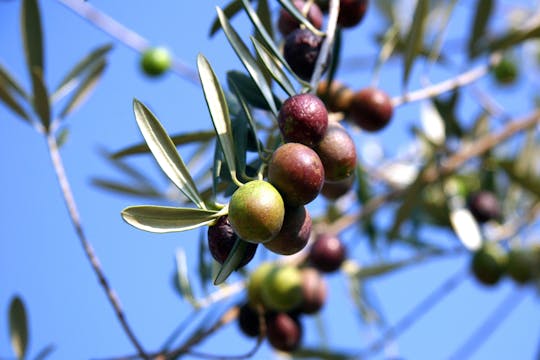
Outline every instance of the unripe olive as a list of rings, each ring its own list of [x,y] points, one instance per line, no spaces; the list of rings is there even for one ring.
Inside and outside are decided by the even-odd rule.
[[[223,264],[229,255],[238,237],[232,228],[228,219],[228,216],[223,216],[218,219],[214,225],[208,227],[208,244],[210,252],[214,259],[221,264]],[[248,243],[246,249],[244,257],[238,267],[244,267],[254,256],[257,248],[257,244]]]
[[[323,137],[326,132],[328,125],[328,113],[324,104],[319,98],[311,94],[307,93],[295,95],[289,98],[283,103],[278,115],[278,125],[285,141],[290,142],[300,143],[310,147],[315,146]]]
[[[514,83],[518,76],[518,67],[516,64],[515,60],[508,57],[504,57],[499,63],[495,65],[493,69],[493,73],[494,77],[498,84],[504,85],[508,85]]]
[[[297,267],[290,265],[274,267],[265,277],[262,283],[261,292],[262,301],[266,308],[273,310],[286,312],[293,309],[299,305],[302,299],[301,283],[302,281],[301,273]]]
[[[299,21],[294,18],[288,11],[282,8],[279,14],[278,24],[278,28],[282,35],[285,36],[292,32],[300,27]],[[323,15],[320,9],[316,3],[311,4],[306,17],[316,29],[321,29],[323,24]],[[294,0],[293,4],[298,10],[303,11],[304,6],[306,2],[302,0]]]
[[[480,223],[484,223],[490,220],[497,220],[501,218],[501,210],[499,202],[495,195],[492,192],[484,190],[486,191],[481,191],[470,194],[467,199],[467,206],[474,218]]]
[[[338,270],[341,266],[346,257],[346,248],[337,236],[323,233],[317,236],[310,250],[309,257],[309,261],[312,266],[320,271],[328,273]]]
[[[473,274],[479,282],[485,285],[493,285],[497,283],[505,273],[507,264],[507,257],[498,243],[488,243],[483,245],[480,249],[476,250],[472,257],[471,268]]]
[[[353,174],[357,163],[357,156],[355,144],[345,128],[336,122],[330,122],[326,132],[322,140],[316,145],[315,150],[319,156],[324,167],[325,181],[339,181],[347,178]]]
[[[390,121],[393,114],[393,106],[390,98],[385,91],[375,88],[365,88],[355,93],[350,106],[350,115],[349,119],[364,130],[372,132],[378,131],[387,126]]]
[[[171,56],[169,52],[166,48],[162,47],[154,47],[146,50],[142,55],[140,65],[145,74],[155,77],[160,75],[167,71],[171,66],[172,61]]]
[[[252,272],[249,276],[247,284],[248,302],[251,307],[255,309],[259,306],[263,306],[262,296],[261,293],[262,285],[266,277],[277,266],[273,263],[269,262],[264,262]]]
[[[340,9],[337,22],[340,26],[344,28],[348,28],[353,27],[359,24],[362,20],[367,10],[368,4],[368,0],[340,0]]]
[[[270,343],[277,350],[288,352],[292,351],[298,348],[300,344],[303,332],[301,322],[296,318],[284,312],[280,312],[267,317],[266,321],[267,331],[267,336]]]
[[[354,95],[354,92],[348,87],[341,83],[336,80],[333,80],[329,88],[327,80],[322,80],[318,85],[316,93],[326,105],[328,109],[332,112],[348,112]]]
[[[246,241],[256,243],[260,243],[268,241],[279,233],[283,222],[285,209],[283,199],[277,190],[268,182],[260,180],[254,180],[243,185],[234,192],[230,200],[229,207],[229,221],[236,234]]]
[[[322,187],[325,178],[323,165],[319,157],[315,151],[305,145],[298,143],[287,143],[277,148],[273,154],[268,164],[268,181],[277,188],[283,198],[285,204],[292,206],[304,205],[315,199],[318,195]]]
[[[275,253],[283,255],[291,255],[296,253],[303,249],[308,243],[311,232],[312,222],[310,214],[304,206],[300,206],[298,207],[286,207],[284,222],[280,233],[270,241],[263,244],[266,248]]]
[[[283,56],[295,74],[304,80],[309,81],[313,74],[322,43],[322,38],[307,29],[296,29],[285,38],[285,44],[283,50]]]
[[[526,248],[514,248],[509,251],[508,256],[507,271],[511,278],[519,284],[524,284],[531,281],[537,274],[538,255],[532,249]]]

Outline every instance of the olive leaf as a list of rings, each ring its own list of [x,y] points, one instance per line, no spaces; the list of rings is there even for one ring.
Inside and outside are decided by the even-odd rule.
[[[486,34],[486,27],[491,16],[493,12],[493,0],[479,0],[476,4],[475,15],[472,24],[472,28],[470,32],[470,37],[469,37],[467,46],[469,59],[476,57],[479,53],[479,48],[478,44]]]
[[[405,57],[405,62],[403,76],[403,85],[406,86],[408,82],[412,67],[417,56],[422,49],[426,24],[429,13],[429,0],[418,0],[413,17],[406,42]]]
[[[235,242],[232,249],[224,263],[222,265],[214,281],[214,285],[219,285],[223,283],[234,270],[236,270],[244,257],[247,249],[248,243],[242,239],[238,238]]]
[[[183,297],[192,304],[196,306],[196,301],[194,296],[193,291],[189,277],[186,254],[183,248],[179,248],[176,252],[175,260],[176,266],[176,270],[175,283],[180,294]]]
[[[303,15],[301,11],[297,9],[293,2],[289,0],[278,0],[282,7],[288,12],[298,21],[308,29],[315,34],[321,36],[325,35],[320,30],[313,26],[309,20]]]
[[[133,103],[136,120],[142,134],[156,160],[163,171],[174,184],[195,204],[202,209],[206,209],[206,205],[202,199],[187,168],[167,133],[153,113],[143,104],[135,99]]]
[[[48,345],[39,352],[34,358],[34,360],[45,360],[48,356],[54,352],[55,348],[55,346],[51,344],[52,345]]]
[[[237,179],[236,174],[236,157],[229,113],[227,102],[221,86],[214,72],[206,58],[200,53],[197,59],[197,65],[202,86],[205,98],[212,120],[217,136],[220,145],[233,180]]]
[[[22,299],[17,296],[11,300],[9,308],[9,328],[11,344],[14,351],[18,359],[24,359],[28,345],[28,326],[26,310]]]
[[[22,34],[25,53],[28,70],[31,76],[35,70],[39,71],[43,73],[44,66],[43,55],[42,27],[41,22],[40,12],[37,0],[23,0],[21,12],[21,34]]]
[[[43,75],[42,71],[38,68],[34,68],[31,73],[31,77],[33,86],[33,107],[41,122],[46,131],[48,131],[50,126],[51,120],[51,111],[49,99],[48,91],[44,82]]]
[[[6,88],[0,80],[0,102],[2,102],[9,108],[14,112],[19,115],[22,119],[31,124],[31,119],[25,110],[22,106],[12,95]]]
[[[13,91],[19,96],[27,100],[30,100],[30,97],[22,87],[9,72],[9,71],[0,64],[0,85],[6,87],[6,91],[10,92]]]
[[[265,77],[256,60],[250,52],[248,48],[231,25],[219,7],[217,7],[218,16],[220,20],[223,30],[229,42],[239,58],[254,81],[259,89],[273,114],[277,117],[277,109],[273,94],[270,87],[266,81]]]
[[[185,208],[147,205],[126,207],[121,213],[123,219],[131,225],[139,229],[151,232],[160,233],[179,232],[194,229],[211,223],[221,215],[218,211],[192,208]]]

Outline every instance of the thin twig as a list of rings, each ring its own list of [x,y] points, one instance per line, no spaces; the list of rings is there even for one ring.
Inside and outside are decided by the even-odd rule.
[[[63,164],[56,140],[53,134],[48,134],[47,137],[48,148],[52,162],[71,221],[74,228],[83,248],[87,258],[91,265],[94,272],[98,278],[100,284],[105,292],[110,303],[124,331],[136,349],[140,357],[144,359],[148,359],[147,355],[128,323],[117,296],[115,292],[111,287],[101,267],[99,260],[95,254],[92,246],[85,235],[77,207]]]
[[[103,12],[94,7],[87,2],[72,0],[56,0],[103,31],[141,54],[150,47],[150,42],[134,31],[128,28]],[[184,62],[173,57],[171,69],[181,77],[186,80],[196,85],[200,84],[197,72]]]
[[[369,355],[373,355],[384,348],[390,339],[395,339],[416,322],[437,304],[447,295],[451,293],[468,275],[467,271],[462,269],[452,275],[427,296],[393,326],[386,330],[382,336],[376,340],[357,356],[360,359],[365,358]]]
[[[449,357],[449,359],[456,360],[471,358],[470,357],[490,336],[504,321],[525,297],[523,292],[516,292],[513,289],[481,325],[475,330],[471,336],[469,336],[463,345]]]
[[[434,97],[457,88],[462,87],[473,82],[486,75],[489,71],[491,67],[500,61],[500,54],[496,53],[490,57],[488,64],[482,65],[475,68],[450,79],[406,94],[392,98],[392,103],[394,107],[410,102],[422,100]]]

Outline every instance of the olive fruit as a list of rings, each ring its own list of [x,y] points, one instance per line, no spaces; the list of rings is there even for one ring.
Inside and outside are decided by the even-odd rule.
[[[238,320],[237,322],[240,329],[246,336],[251,337],[255,337],[259,336],[261,327],[260,325],[259,316],[258,312],[246,303],[246,304],[241,305],[239,309]]]
[[[515,60],[508,57],[503,57],[499,63],[494,66],[493,71],[493,75],[498,84],[505,85],[513,84],[516,80],[518,75],[518,68],[516,64]]]
[[[316,62],[319,55],[322,42],[322,37],[313,33],[307,29],[297,29],[286,36],[283,51],[283,55],[290,67],[298,77],[306,81],[310,80],[314,71]]]
[[[321,275],[318,270],[308,267],[301,270],[302,274],[302,283],[301,287],[302,291],[302,301],[298,309],[301,313],[308,314],[314,314],[320,311],[326,300],[327,294],[327,288],[325,280]]]
[[[342,180],[338,181],[325,181],[322,190],[321,188],[321,193],[326,199],[331,200],[335,200],[341,197],[351,190],[354,184],[355,177],[353,172],[353,174],[346,178]]]
[[[296,267],[291,265],[275,266],[271,271],[267,273],[261,285],[261,295],[262,301],[267,309],[286,312],[293,309],[301,303],[302,299],[301,284],[302,280],[301,271]]]
[[[351,102],[350,109],[350,115],[349,119],[358,126],[364,130],[372,132],[378,131],[384,128],[390,121],[393,114],[393,107],[391,99],[386,92],[376,88],[365,88],[355,93]]]
[[[319,156],[323,165],[326,181],[338,181],[343,180],[353,175],[357,161],[357,156],[355,144],[353,140],[344,127],[337,122],[330,122],[323,138],[314,149]]]
[[[497,283],[504,274],[506,270],[507,257],[500,245],[495,243],[486,243],[479,249],[474,252],[471,262],[471,269],[473,274],[480,283],[487,285],[493,285]]]
[[[354,27],[360,23],[364,17],[368,6],[368,0],[340,0],[340,8],[337,22],[341,27],[346,28]]]
[[[285,141],[300,143],[310,147],[315,146],[323,137],[326,132],[328,125],[328,113],[324,104],[317,96],[307,93],[295,95],[285,100],[280,109],[278,116],[278,125]]]
[[[222,216],[217,220],[215,224],[208,227],[208,244],[210,252],[214,259],[221,264],[224,263],[231,251],[238,237],[232,228],[228,219],[228,216]],[[258,244],[248,243],[244,257],[238,267],[244,267],[254,257]]]
[[[514,248],[509,251],[508,256],[507,271],[510,277],[519,284],[524,284],[532,280],[536,276],[538,260],[538,254],[531,249],[527,248]]]
[[[317,94],[326,105],[328,109],[332,112],[343,112],[347,113],[349,111],[350,107],[354,93],[350,88],[341,83],[336,80],[332,81],[332,82],[329,88],[327,80],[323,80],[318,84],[316,92]]]
[[[346,257],[346,248],[338,237],[334,235],[324,233],[318,235],[311,247],[309,255],[309,263],[315,268],[320,271],[330,273],[339,269]]]
[[[501,215],[501,210],[499,202],[495,195],[489,191],[485,190],[470,194],[467,199],[467,206],[474,218],[480,223],[484,223],[490,220],[495,220],[500,219]]]
[[[229,207],[229,221],[236,234],[246,241],[256,243],[266,242],[279,233],[283,222],[285,209],[283,200],[281,196],[274,186],[265,181],[259,180],[254,180],[243,185],[234,192],[230,200]]]
[[[251,272],[248,278],[247,285],[248,304],[254,309],[258,307],[263,305],[262,297],[261,293],[262,285],[266,277],[277,266],[273,263],[269,262],[264,262],[257,267],[253,272]]]
[[[315,199],[318,195],[322,187],[325,178],[323,165],[319,157],[315,151],[305,145],[298,143],[286,143],[275,150],[268,164],[268,181],[277,188],[283,198],[285,204],[293,206],[305,205]]]
[[[141,67],[145,74],[154,77],[158,76],[162,74],[168,70],[171,66],[172,61],[171,56],[169,52],[166,48],[162,47],[153,47],[144,51],[141,58],[140,63]]]
[[[289,314],[283,312],[279,312],[268,317],[266,321],[267,331],[267,337],[272,347],[278,350],[289,352],[298,348],[301,342],[303,330],[299,319],[294,317]]]
[[[296,253],[303,249],[308,243],[311,232],[312,222],[310,214],[304,206],[299,206],[297,207],[286,207],[285,212],[285,216],[282,228],[278,235],[268,242],[263,244],[266,248],[275,253],[282,255],[291,255]]]
[[[282,35],[285,36],[292,32],[300,27],[300,22],[289,13],[286,9],[282,8],[280,11],[278,21],[278,28]],[[323,24],[323,15],[320,9],[317,4],[313,3],[310,6],[306,17],[315,28],[321,29]],[[293,4],[299,11],[303,12],[306,1],[302,0],[294,0]]]

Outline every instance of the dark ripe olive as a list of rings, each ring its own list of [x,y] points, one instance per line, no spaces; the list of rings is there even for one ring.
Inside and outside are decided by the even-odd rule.
[[[278,24],[278,28],[282,35],[285,36],[292,32],[300,27],[300,22],[293,17],[288,11],[282,8],[279,14]],[[323,24],[323,15],[320,9],[317,4],[313,3],[310,6],[306,17],[315,28],[321,29]],[[302,12],[307,1],[299,0],[294,0],[294,4],[297,9]]]
[[[390,98],[385,91],[375,88],[366,88],[355,93],[351,102],[349,115],[349,119],[362,129],[367,131],[374,132],[378,131],[387,126],[390,121],[393,114],[393,106]]]
[[[320,271],[328,273],[337,271],[341,266],[346,257],[346,251],[345,247],[341,241],[337,236],[323,233],[317,236],[310,250],[309,257],[309,262],[312,266]]]
[[[499,202],[495,195],[489,191],[479,191],[468,196],[467,203],[468,208],[476,220],[480,223],[484,223],[490,220],[497,220],[501,218],[501,210]]]
[[[214,259],[221,264],[223,264],[229,255],[238,237],[232,228],[228,219],[228,216],[223,216],[218,219],[214,225],[208,227],[208,244],[210,252]],[[257,248],[257,244],[248,243],[244,257],[238,267],[242,267],[249,263],[254,256]]]
[[[314,149],[319,156],[324,167],[325,177],[325,181],[339,181],[347,178],[353,174],[356,167],[357,160],[357,156],[355,144],[345,128],[336,122],[330,122],[327,129],[326,133],[323,138]]]
[[[320,311],[326,301],[327,295],[327,288],[325,280],[321,275],[318,270],[310,267],[302,269],[302,301],[298,309],[301,313],[308,314],[314,314]]]
[[[266,321],[267,331],[267,336],[270,343],[275,349],[287,352],[293,351],[299,347],[302,337],[303,330],[302,325],[298,319],[284,312],[279,312],[268,317]]]
[[[319,55],[323,39],[319,36],[306,29],[296,29],[285,38],[285,42],[283,50],[283,56],[293,71],[297,75],[302,79],[306,81],[310,80],[314,72],[316,62]]]
[[[338,17],[338,23],[342,28],[348,28],[353,27],[357,25],[362,21],[367,10],[369,0],[340,0],[340,11]]]
[[[296,253],[303,249],[308,243],[311,232],[312,222],[310,214],[304,206],[300,206],[298,207],[286,207],[284,222],[280,233],[270,241],[263,244],[266,248],[275,253],[282,255],[291,255]]]

